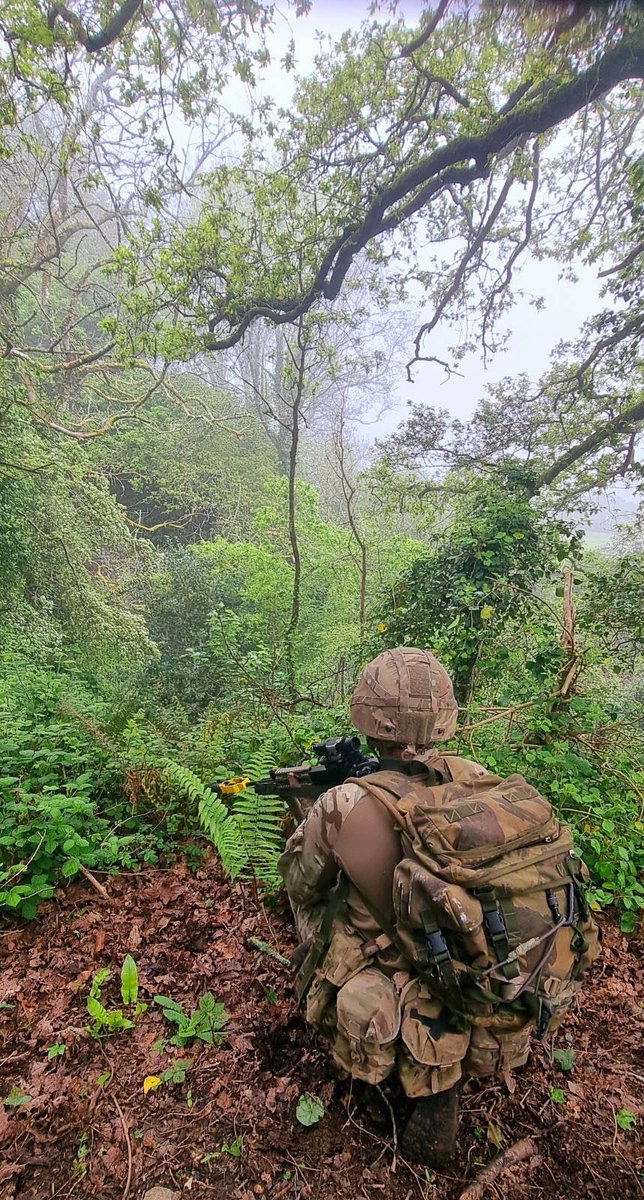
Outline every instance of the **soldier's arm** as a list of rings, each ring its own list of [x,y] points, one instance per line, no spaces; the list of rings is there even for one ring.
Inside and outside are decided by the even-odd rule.
[[[288,841],[278,863],[278,870],[284,880],[301,942],[306,942],[314,936],[324,913],[327,896],[337,877],[338,867],[334,851],[340,829],[344,820],[363,794],[358,785],[348,784],[331,789],[318,798],[303,821]]]

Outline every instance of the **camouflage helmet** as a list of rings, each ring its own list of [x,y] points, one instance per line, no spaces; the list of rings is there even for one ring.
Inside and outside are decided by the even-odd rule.
[[[431,653],[417,648],[399,647],[382,652],[364,668],[351,698],[350,711],[354,727],[366,736],[403,745],[423,746],[453,737],[457,719],[457,706],[450,678],[445,669]]]

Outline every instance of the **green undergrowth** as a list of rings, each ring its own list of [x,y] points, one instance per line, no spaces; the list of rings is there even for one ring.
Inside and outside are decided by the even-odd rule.
[[[241,772],[250,780],[264,777],[275,763],[302,757],[313,738],[324,732],[302,721],[288,728],[252,717],[252,723],[208,716],[197,723],[176,712],[151,715],[118,708],[113,697],[104,696],[80,675],[24,666],[0,680],[0,908],[28,919],[36,915],[40,902],[53,896],[56,888],[84,871],[113,872],[155,862],[184,848],[190,861],[199,862],[198,838],[212,842],[230,878],[254,877],[270,891],[277,886],[276,863],[283,841],[284,802],[245,789],[222,802],[208,784]]]
[[[583,697],[575,697],[561,713],[553,712],[546,703],[513,728],[487,726],[474,735],[472,746],[460,747],[461,753],[471,753],[492,772],[501,776],[521,773],[550,800],[557,814],[573,828],[576,842],[591,873],[589,900],[595,910],[612,905],[621,910],[621,928],[625,933],[633,930],[644,903],[642,872],[644,865],[644,769],[637,760],[636,724],[619,722],[600,705]]]
[[[212,843],[230,879],[256,879],[268,893],[280,885],[275,866],[284,841],[285,805],[275,797],[259,797],[248,787],[220,799],[213,785],[235,774],[252,781],[266,776],[272,766],[305,759],[313,740],[349,729],[342,708],[289,717],[240,709],[237,713],[209,713],[198,722],[176,709],[170,712],[130,711],[78,674],[32,667],[6,675],[0,684],[0,754],[0,908],[32,919],[42,901],[53,896],[57,887],[86,870],[102,873],[128,869],[186,850],[189,862],[199,863],[203,844]],[[589,900],[594,908],[617,906],[624,931],[631,931],[644,904],[641,870],[644,864],[642,806],[644,771],[634,763],[631,727],[594,702],[578,696],[558,712],[544,701],[510,722],[484,722],[459,749],[502,776],[521,772],[549,798],[562,818],[570,824],[593,877]],[[470,722],[476,725],[478,712],[473,706]]]

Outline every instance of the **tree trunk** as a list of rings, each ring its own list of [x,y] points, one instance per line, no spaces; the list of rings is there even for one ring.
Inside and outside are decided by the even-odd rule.
[[[303,317],[297,326],[297,355],[290,354],[296,372],[295,377],[291,415],[290,442],[288,468],[288,529],[294,572],[290,619],[286,634],[286,654],[289,689],[293,698],[296,691],[294,652],[294,640],[298,629],[300,616],[301,572],[301,559],[297,529],[296,494],[296,484],[297,462],[300,428],[301,407],[305,389],[306,367],[306,344],[303,335]]]

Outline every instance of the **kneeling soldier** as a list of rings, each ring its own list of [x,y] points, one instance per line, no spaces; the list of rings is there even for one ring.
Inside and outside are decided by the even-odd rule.
[[[403,1133],[402,1146],[410,1157],[439,1167],[453,1154],[458,1118],[458,1089],[463,1076],[502,1074],[526,1062],[533,1030],[540,1038],[560,1022],[577,988],[579,977],[598,952],[597,932],[583,897],[584,867],[573,848],[569,831],[557,821],[548,802],[518,774],[501,780],[476,763],[435,749],[436,742],[453,738],[458,714],[451,681],[436,657],[422,650],[404,647],[382,653],[364,669],[351,701],[351,719],[378,755],[380,770],[362,779],[349,780],[321,795],[287,844],[279,864],[294,913],[300,942],[297,987],[308,1020],[330,1043],[334,1060],[354,1077],[376,1085],[396,1071],[407,1096],[417,1101]]]

